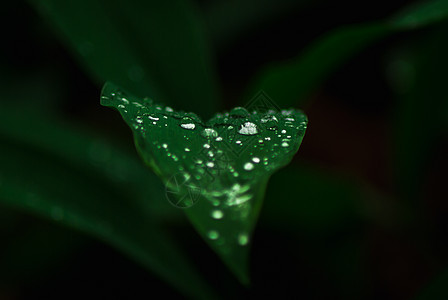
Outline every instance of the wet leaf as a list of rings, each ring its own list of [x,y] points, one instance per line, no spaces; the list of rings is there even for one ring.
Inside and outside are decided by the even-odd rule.
[[[243,283],[248,283],[247,259],[250,236],[260,209],[267,181],[272,173],[289,163],[299,147],[306,130],[307,118],[301,111],[293,109],[280,111],[272,110],[250,112],[243,108],[238,107],[229,112],[217,114],[206,123],[193,113],[178,112],[169,107],[158,104],[149,99],[139,99],[111,84],[106,84],[103,90],[101,101],[103,105],[116,108],[133,131],[137,148],[144,161],[156,172],[166,185],[167,194],[173,205],[184,209],[198,231]]]

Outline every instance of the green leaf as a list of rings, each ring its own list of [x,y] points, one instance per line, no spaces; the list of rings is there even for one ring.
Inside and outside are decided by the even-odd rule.
[[[294,105],[303,101],[334,71],[345,61],[358,52],[382,38],[401,31],[420,28],[448,18],[448,5],[446,0],[439,0],[414,6],[393,17],[389,20],[344,27],[334,30],[319,38],[305,49],[299,56],[287,62],[269,66],[255,79],[244,97],[249,97],[259,90],[263,90],[281,106],[287,106]]]
[[[53,0],[32,0],[43,16],[54,24],[64,42],[68,45],[80,61],[100,84],[110,80],[141,96],[149,95],[154,98],[161,99],[166,103],[174,104],[185,109],[193,109],[201,113],[210,114],[215,110],[218,100],[216,73],[199,13],[189,0],[159,1],[115,0],[106,2],[98,0],[61,1]]]
[[[186,209],[186,213],[198,231],[243,283],[248,283],[247,259],[250,236],[256,221],[268,179],[272,173],[289,163],[299,147],[305,132],[307,123],[306,116],[300,111],[294,109],[278,111],[250,112],[240,107],[234,109],[229,113],[218,114],[205,123],[193,113],[178,112],[169,107],[160,105],[147,98],[141,99],[133,96],[111,84],[106,84],[103,90],[101,101],[103,105],[116,108],[133,131],[137,148],[144,161],[157,173],[166,185],[168,193],[173,196],[173,204]]]
[[[157,215],[158,201],[162,201],[162,190],[151,174],[136,161],[110,146],[87,137],[58,122],[54,122],[38,117],[36,111],[29,113],[5,108],[0,111],[0,201],[6,205],[44,217],[84,232],[112,245],[192,298],[211,298],[212,294],[195,269],[166,232],[162,229],[163,225]],[[144,185],[146,192],[139,195],[139,189],[133,189],[137,185]]]
[[[403,82],[401,89],[398,94],[398,104],[396,114],[395,134],[397,178],[402,196],[415,206],[415,212],[419,215],[424,204],[426,184],[433,179],[428,178],[429,169],[434,162],[434,150],[439,142],[446,136],[444,125],[448,116],[448,106],[446,84],[446,71],[448,67],[448,60],[446,54],[448,50],[448,23],[445,23],[425,35],[418,44],[406,47],[406,53],[396,57],[392,63],[392,71],[391,78],[396,83]]]
[[[237,40],[243,38],[245,34],[256,28],[276,19],[290,12],[316,3],[316,1],[304,0],[237,0],[220,0],[218,1],[210,1],[205,4],[205,15],[208,26],[207,26],[215,45],[220,49],[228,46]]]

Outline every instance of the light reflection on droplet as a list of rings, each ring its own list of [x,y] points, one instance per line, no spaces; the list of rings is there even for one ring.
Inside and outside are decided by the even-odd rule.
[[[181,124],[180,126],[185,129],[191,130],[195,129],[195,124],[193,123],[189,123],[185,124]]]
[[[220,210],[215,210],[213,211],[212,212],[212,218],[217,219],[217,220],[222,219],[224,215],[222,211]]]
[[[215,240],[219,238],[219,233],[215,230],[210,230],[207,235],[208,235],[208,236],[211,240]]]
[[[251,122],[245,122],[241,127],[238,132],[243,135],[254,135],[258,133],[257,127],[256,124],[255,124]]]
[[[244,169],[247,171],[249,171],[253,169],[254,167],[254,165],[252,163],[248,162],[246,164],[245,162]]]

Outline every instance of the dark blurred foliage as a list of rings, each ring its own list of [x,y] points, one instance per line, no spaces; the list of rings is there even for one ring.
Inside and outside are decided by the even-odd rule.
[[[393,35],[357,54],[334,73],[302,106],[310,121],[304,141],[293,163],[273,176],[269,185],[265,203],[253,241],[251,263],[253,283],[249,290],[239,286],[215,255],[186,223],[169,224],[166,229],[176,233],[188,254],[214,287],[225,297],[246,298],[274,297],[308,299],[414,299],[433,283],[446,288],[432,293],[432,298],[440,292],[448,293],[446,275],[448,246],[448,211],[446,185],[448,162],[448,100],[446,88],[448,64],[448,28],[446,22],[422,29]],[[165,297],[183,297],[168,285],[110,247],[85,235],[8,207],[0,207],[0,299],[98,298],[111,299],[135,299],[155,297],[159,293]],[[215,51],[222,87],[225,110],[241,103],[237,102],[250,80],[265,64],[295,57],[306,45],[331,29],[344,25],[383,19],[408,3],[401,0],[384,2],[340,1],[206,1],[202,0],[197,3],[205,16]],[[29,111],[39,109],[134,151],[131,134],[117,114],[98,105],[101,83],[93,82],[58,38],[51,26],[25,1],[3,2],[3,15],[1,19],[2,45],[0,49],[1,107],[14,105]]]

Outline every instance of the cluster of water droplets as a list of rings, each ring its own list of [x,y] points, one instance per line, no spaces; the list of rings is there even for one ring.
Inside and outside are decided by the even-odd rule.
[[[207,238],[220,244],[232,241],[244,247],[250,240],[246,229],[236,232],[230,237],[221,231],[220,224],[224,222],[238,222],[242,224],[248,220],[253,205],[251,201],[254,196],[251,186],[279,167],[289,162],[299,145],[307,124],[306,117],[298,110],[290,110],[259,112],[250,112],[240,106],[228,112],[217,114],[207,123],[202,122],[195,114],[176,112],[170,107],[164,107],[145,98],[140,104],[121,92],[106,94],[104,101],[114,101],[113,105],[117,108],[134,131],[140,149],[147,162],[150,162],[161,176],[167,178],[177,172],[181,173],[185,181],[200,189],[204,197],[209,202],[210,210],[208,217],[212,225],[207,232]]]

